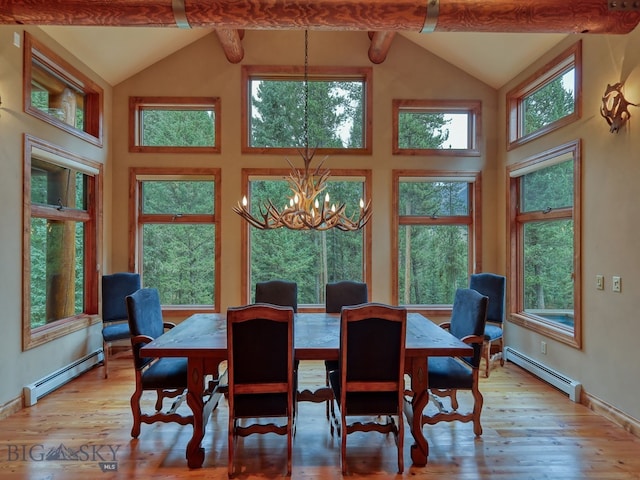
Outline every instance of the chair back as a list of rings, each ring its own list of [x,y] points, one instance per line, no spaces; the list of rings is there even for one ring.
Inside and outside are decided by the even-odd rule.
[[[269,280],[271,281],[257,282],[255,288],[255,303],[266,303],[281,306],[288,306],[292,307],[294,312],[297,312],[297,283],[284,280]]]
[[[128,316],[125,298],[141,288],[140,274],[136,273],[122,272],[102,276],[102,318],[103,322],[126,321]]]
[[[292,392],[293,378],[293,323],[294,313],[291,307],[260,304],[255,304],[238,307],[232,307],[227,310],[228,381],[230,407],[237,416],[240,412],[233,410],[238,394],[281,394],[278,403],[282,408],[286,408],[289,398],[293,398]],[[285,410],[279,414],[287,414]]]
[[[137,336],[142,335],[155,339],[164,333],[164,324],[158,290],[154,288],[143,288],[126,297],[126,302],[128,313],[129,328],[132,336]],[[140,349],[143,345],[137,344],[133,346],[134,363],[136,368],[140,369],[152,361],[153,359],[140,356]]]
[[[469,288],[475,290],[489,298],[487,313],[487,321],[494,323],[503,324],[506,310],[506,277],[491,273],[471,274]]]
[[[402,401],[407,311],[403,308],[380,304],[371,303],[362,305],[343,307],[341,313],[340,362],[341,382],[341,399],[340,403],[343,415],[395,414],[402,409]]]
[[[333,283],[327,283],[325,289],[325,311],[328,313],[340,313],[343,306],[347,306],[363,304],[368,302],[368,288],[366,283],[354,281],[340,281]]]
[[[450,324],[450,333],[460,339],[469,336],[484,336],[484,332],[486,321],[488,302],[488,297],[481,294],[477,291],[473,289],[458,289],[455,295]],[[482,343],[475,343],[473,346],[474,352],[473,357],[463,359],[474,368],[479,368],[482,350]]]

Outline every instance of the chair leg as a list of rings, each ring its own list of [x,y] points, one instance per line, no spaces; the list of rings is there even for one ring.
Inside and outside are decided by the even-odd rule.
[[[345,419],[343,415],[341,415],[342,419],[341,424],[341,464],[342,474],[345,475],[347,474],[346,451],[347,432],[347,428]]]
[[[472,394],[474,399],[473,416],[474,433],[477,437],[482,435],[481,417],[481,413],[483,405],[483,397],[481,393],[478,388],[478,379],[475,377],[472,389]],[[477,370],[473,375],[478,375]]]
[[[492,344],[490,340],[489,341],[485,341],[483,345],[483,351],[485,359],[485,374],[486,378],[489,378],[491,359],[491,354]]]
[[[499,340],[500,344],[500,365],[503,366],[504,366],[504,343],[503,338],[502,336]]]
[[[234,466],[233,461],[234,463],[234,430],[235,422],[233,418],[229,418],[228,437],[228,476],[231,477],[233,476]]]
[[[103,355],[104,375],[104,379],[108,378],[108,361],[111,351],[111,344],[103,341]]]
[[[139,385],[139,382],[136,382],[136,389],[133,394],[130,401],[133,417],[133,424],[131,432],[131,436],[137,439],[140,434],[141,426],[141,416],[140,399],[143,393],[142,389]],[[138,372],[135,373],[138,375]]]
[[[402,409],[398,416],[396,437],[396,441],[398,450],[398,473],[402,475],[404,468],[404,456],[403,452],[404,444],[404,427]]]

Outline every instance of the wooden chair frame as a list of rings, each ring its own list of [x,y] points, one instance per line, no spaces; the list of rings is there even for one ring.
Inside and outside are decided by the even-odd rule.
[[[294,428],[295,408],[293,336],[293,326],[294,312],[292,307],[286,307],[263,304],[256,304],[228,309],[227,316],[228,381],[229,424],[228,435],[228,473],[230,477],[234,475],[234,461],[235,439],[239,436],[243,437],[254,434],[274,433],[287,436],[287,475],[291,474],[292,445]],[[234,325],[254,320],[267,320],[271,322],[287,323],[287,382],[251,383],[237,383],[235,377],[235,365],[233,348],[234,342]],[[272,423],[265,424],[255,423],[243,427],[238,424],[238,418],[257,418],[253,416],[237,416],[235,407],[236,395],[247,394],[268,394],[287,393],[287,402],[286,413],[277,417],[286,417],[286,425],[279,425]]]
[[[341,386],[339,407],[340,413],[341,451],[341,466],[343,475],[347,473],[346,452],[347,435],[357,431],[369,432],[374,431],[394,434],[398,452],[398,472],[402,473],[404,469],[403,449],[404,439],[403,405],[404,397],[404,365],[407,311],[403,308],[371,303],[365,305],[344,307],[341,314],[340,382]],[[391,322],[397,322],[401,324],[401,343],[399,347],[398,373],[396,381],[348,381],[348,354],[347,349],[349,324],[356,322],[365,322],[374,319],[380,319]],[[377,421],[347,423],[347,417],[351,415],[347,398],[347,394],[353,392],[397,392],[397,410],[394,414],[397,418],[397,424],[390,415],[384,413],[388,421],[384,424]],[[371,415],[379,415],[372,411]],[[357,417],[363,417],[358,412]]]

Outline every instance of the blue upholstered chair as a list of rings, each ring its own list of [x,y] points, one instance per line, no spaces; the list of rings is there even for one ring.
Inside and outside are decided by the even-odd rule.
[[[483,402],[483,397],[479,390],[479,367],[481,359],[488,301],[487,297],[471,289],[457,289],[450,322],[442,323],[441,327],[448,329],[451,334],[464,342],[473,346],[473,356],[464,358],[442,357],[429,357],[428,362],[428,386],[432,397],[438,406],[439,412],[433,415],[423,414],[422,424],[433,424],[443,421],[455,421],[468,422],[473,421],[475,435],[479,437],[482,433],[480,418]],[[460,412],[456,394],[460,390],[471,391],[474,401],[473,410],[467,413]],[[452,411],[444,409],[442,402],[435,397],[450,397]]]
[[[469,288],[473,289],[489,298],[487,314],[487,323],[485,329],[485,340],[483,350],[483,355],[485,359],[485,376],[489,377],[491,363],[499,356],[501,366],[504,366],[504,351],[503,330],[506,308],[506,277],[491,273],[479,273],[471,275]]]
[[[368,289],[367,284],[362,282],[345,280],[326,284],[325,289],[325,311],[328,313],[340,313],[343,306],[349,306],[362,304],[368,302]],[[338,368],[338,361],[325,360],[326,382],[326,386],[329,386],[329,373]],[[327,403],[326,415],[328,419],[330,414],[334,417],[334,412],[333,399]]]
[[[293,348],[294,313],[292,307],[261,304],[241,306],[227,309],[228,381],[228,399],[229,409],[228,432],[228,471],[230,478],[234,472],[234,454],[236,437],[269,432],[287,436],[287,475],[291,474],[292,445],[295,405],[294,346]],[[280,424],[263,422],[264,418],[281,418]],[[241,426],[238,419],[253,419],[244,421]]]
[[[393,433],[396,441],[398,458],[398,472],[402,474],[404,465],[403,454],[404,425],[403,421],[404,367],[407,312],[404,308],[372,303],[360,305],[343,307],[341,311],[339,368],[330,372],[330,383],[340,411],[341,453],[342,474],[347,474],[346,451],[347,435],[357,431],[365,432],[374,431],[385,433]]]
[[[269,280],[271,281],[257,282],[255,286],[255,303],[266,303],[281,306],[291,306],[296,313],[297,311],[297,284],[294,282],[283,280]]]
[[[102,315],[103,327],[102,331],[105,374],[106,379],[108,376],[108,361],[111,354],[112,342],[128,339],[130,338],[130,332],[127,320],[127,310],[125,298],[139,289],[141,285],[139,273],[132,273],[124,272],[102,276]]]
[[[157,359],[140,356],[140,348],[164,333],[165,329],[174,328],[175,324],[163,322],[161,306],[158,291],[154,288],[143,288],[126,297],[126,301],[135,372],[135,390],[131,398],[131,405],[133,417],[132,437],[137,438],[140,433],[141,423],[168,422],[174,422],[182,425],[193,424],[193,415],[184,416],[175,412],[182,401],[187,387],[187,358],[169,357]],[[140,401],[142,395],[145,390],[155,391],[157,395],[154,414],[143,414],[141,410]],[[165,413],[161,411],[164,398],[176,398],[169,411]]]

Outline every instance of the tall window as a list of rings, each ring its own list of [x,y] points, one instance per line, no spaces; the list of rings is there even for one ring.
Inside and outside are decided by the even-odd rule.
[[[23,348],[28,349],[97,322],[97,302],[98,226],[96,220],[99,216],[100,180],[101,166],[32,137],[25,136],[24,178],[24,224],[26,228],[23,240],[23,287],[24,291],[23,318]]]
[[[317,149],[319,153],[330,153],[353,154],[371,153],[371,140],[372,70],[368,68],[350,68],[308,67],[309,95],[308,101],[309,147]],[[304,112],[305,106],[303,69],[298,67],[243,66],[242,71],[242,124],[242,148],[245,153],[265,152],[276,153],[296,153],[298,148],[305,146],[304,123]]]
[[[509,268],[511,287],[511,318],[513,322],[577,347],[581,346],[580,289],[580,153],[579,142],[572,142],[508,167],[510,186],[510,236],[513,247]]]
[[[324,305],[325,283],[343,280],[355,280],[370,283],[370,225],[356,232],[344,232],[333,229],[326,231],[294,231],[283,228],[272,230],[259,230],[243,223],[243,247],[245,251],[243,257],[247,259],[248,268],[243,268],[243,282],[248,301],[253,299],[255,282],[280,278],[298,282],[298,304],[303,305]],[[257,216],[261,205],[269,199],[275,202],[282,198],[283,205],[290,194],[289,186],[285,179],[287,172],[266,171],[243,169],[243,184],[248,191],[243,193],[250,199],[251,212]],[[370,191],[371,172],[352,170],[345,172],[334,170],[327,187],[332,202],[347,204],[346,215],[358,215],[360,198],[367,198],[366,192]]]
[[[129,151],[136,152],[173,153],[174,152],[219,153],[221,149],[220,128],[221,130],[220,101],[217,97],[129,97]]]
[[[581,118],[581,82],[582,70],[581,41],[578,42],[550,62],[507,94],[508,150],[512,149]]]
[[[135,189],[135,197],[131,207],[131,212],[134,253],[130,260],[130,268],[141,273],[143,286],[158,288],[163,309],[183,313],[206,310],[211,311],[219,309],[220,271],[220,242],[219,223],[220,169],[182,169],[134,168],[130,170],[131,182]]]
[[[478,254],[481,250],[480,241],[480,174],[476,172],[397,171],[393,171],[394,222],[393,246],[393,299],[397,304],[411,306],[427,312],[447,310],[451,308],[456,289],[467,287],[469,275],[481,268]]]
[[[481,101],[431,100],[393,100],[393,153],[405,155],[438,155],[479,156],[479,151],[481,120]]]
[[[25,31],[24,58],[24,108],[25,112],[95,145],[102,146],[103,89]]]

